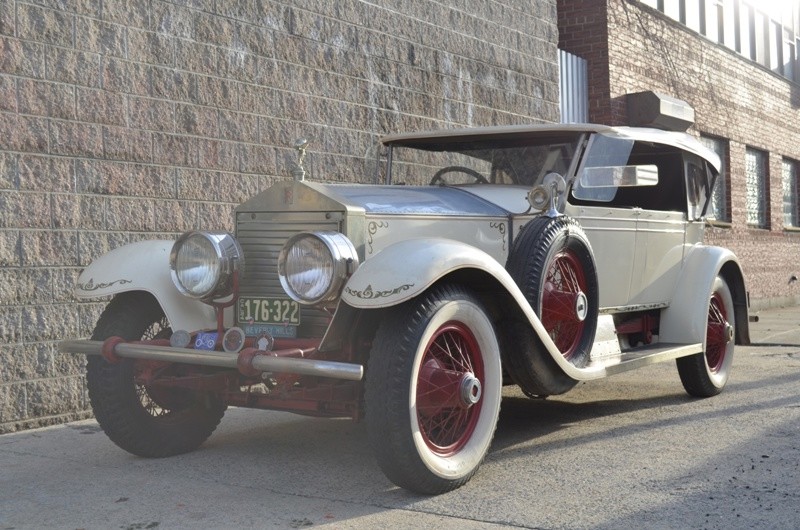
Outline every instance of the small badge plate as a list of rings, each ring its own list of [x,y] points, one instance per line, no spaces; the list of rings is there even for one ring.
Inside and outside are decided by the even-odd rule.
[[[215,332],[199,332],[196,337],[194,344],[194,348],[198,350],[204,350],[211,351],[215,349],[216,343],[218,336],[218,332],[214,331]]]

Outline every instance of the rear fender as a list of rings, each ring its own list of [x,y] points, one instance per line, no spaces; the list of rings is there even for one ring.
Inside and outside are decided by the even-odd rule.
[[[702,343],[705,351],[706,331],[710,296],[715,277],[719,275],[724,278],[730,289],[734,300],[735,312],[736,343],[749,344],[749,331],[746,294],[741,267],[735,255],[728,249],[713,246],[695,245],[690,249],[675,292],[669,307],[662,311],[660,322],[659,341],[667,343]]]
[[[85,268],[79,277],[74,293],[76,297],[83,299],[103,297],[131,291],[144,291],[152,294],[158,301],[174,330],[181,329],[191,331],[202,329],[217,328],[216,319],[213,308],[206,304],[182,295],[173,284],[170,274],[169,255],[174,241],[160,240],[149,240],[135,243],[120,247],[98,258]]]

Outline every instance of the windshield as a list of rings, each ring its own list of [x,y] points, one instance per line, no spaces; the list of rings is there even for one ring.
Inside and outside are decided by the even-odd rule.
[[[540,183],[546,174],[553,172],[566,176],[571,167],[581,135],[577,133],[555,135],[551,133],[544,137],[464,139],[438,139],[425,142],[414,141],[413,145],[392,144],[390,153],[389,182],[397,184],[422,185],[509,184],[530,187]]]

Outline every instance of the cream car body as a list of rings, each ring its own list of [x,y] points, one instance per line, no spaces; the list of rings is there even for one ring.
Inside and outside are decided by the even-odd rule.
[[[365,417],[378,461],[392,482],[422,493],[439,493],[460,486],[472,476],[490,445],[499,408],[502,384],[518,384],[526,395],[539,397],[566,392],[580,381],[597,379],[660,361],[676,360],[682,383],[689,394],[706,398],[721,391],[730,373],[734,343],[749,342],[746,288],[738,259],[728,250],[703,244],[704,217],[720,167],[719,158],[686,133],[581,124],[446,130],[384,137],[373,184],[339,184],[304,181],[307,142],[299,141],[295,179],[280,182],[237,207],[234,234],[191,232],[172,242],[144,242],[122,247],[95,261],[81,274],[75,294],[80,298],[114,297],[98,324],[94,340],[64,341],[63,351],[89,354],[89,393],[102,426],[116,443],[135,454],[163,456],[193,449],[211,434],[227,404],[320,416]],[[168,411],[150,419],[113,388],[139,394],[146,410]],[[168,442],[165,449],[150,445],[154,435]],[[183,420],[190,428],[170,431]],[[131,417],[142,423],[131,431]]]

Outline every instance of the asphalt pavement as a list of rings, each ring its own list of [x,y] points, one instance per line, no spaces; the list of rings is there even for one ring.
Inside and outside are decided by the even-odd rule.
[[[687,397],[680,385],[674,363],[665,363],[579,386],[568,394],[543,400],[528,400],[514,386],[505,389],[499,426],[490,455],[473,480],[459,490],[436,497],[419,496],[397,488],[387,481],[372,458],[363,424],[342,420],[326,420],[258,410],[230,409],[215,434],[195,453],[164,459],[145,459],[132,456],[113,446],[93,420],[0,436],[0,530],[23,528],[117,528],[121,529],[222,528],[507,528],[800,528],[800,307],[762,311],[751,325],[752,346],[737,348],[731,379],[722,395],[700,401]]]

